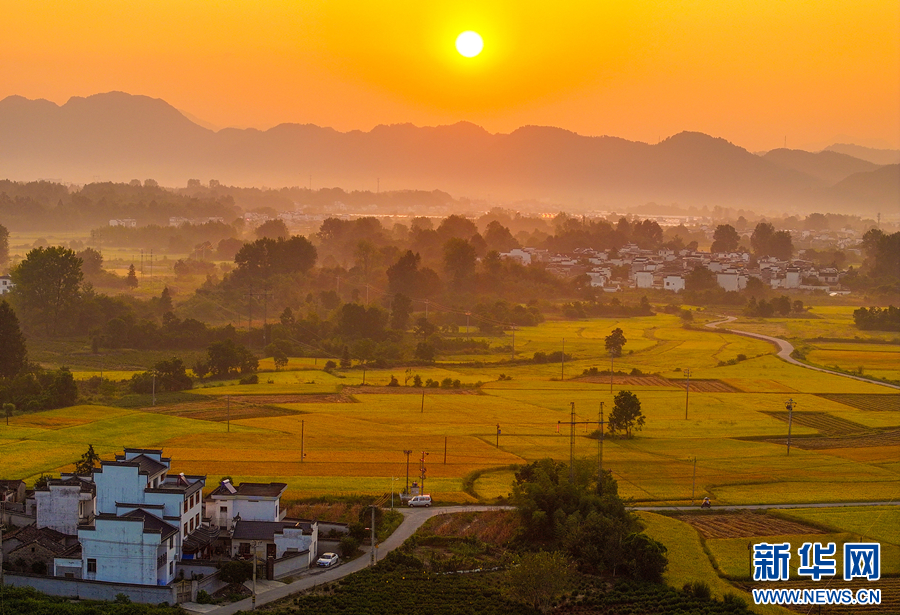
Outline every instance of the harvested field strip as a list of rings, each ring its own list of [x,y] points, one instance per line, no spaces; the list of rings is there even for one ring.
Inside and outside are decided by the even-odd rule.
[[[293,415],[297,415],[297,411],[275,407],[242,403],[236,403],[233,399],[229,405],[223,398],[209,401],[202,401],[182,403],[163,406],[154,406],[135,408],[135,410],[148,413],[165,415],[198,420],[218,422],[233,421],[240,419],[263,418]]]
[[[796,424],[815,429],[827,436],[842,436],[871,433],[872,429],[866,426],[822,412],[800,412],[794,411],[792,421]],[[784,411],[763,413],[786,422],[789,420],[789,413]]]
[[[690,382],[690,392],[719,392],[730,393],[742,391],[727,383],[720,380],[710,379],[692,379]],[[672,380],[674,386],[685,389],[687,386],[685,381],[676,380]]]
[[[821,393],[816,395],[825,399],[866,411],[900,411],[900,395],[896,394],[886,394],[882,395],[874,394],[843,394]]]
[[[446,394],[457,395],[477,395],[481,392],[477,389],[452,389],[429,387],[429,388],[405,386],[389,387],[391,386],[361,386],[357,387],[345,387],[342,393],[351,395],[364,394],[413,394],[421,396],[424,391],[426,396]]]
[[[714,514],[682,515],[674,517],[694,527],[705,538],[711,539],[799,534],[825,534],[825,531],[797,522],[751,513],[738,513],[734,514]]]
[[[272,405],[287,404],[314,403],[354,403],[354,401],[349,395],[343,394],[299,394],[295,395],[237,395],[229,397],[232,403],[239,403],[259,405],[274,404]]]
[[[838,449],[847,449],[877,447],[900,446],[900,430],[892,430],[879,433],[846,436],[828,437],[792,437],[792,447],[807,450]],[[762,441],[779,444],[786,444],[786,438],[781,439],[766,439]]]
[[[613,381],[614,385],[640,386],[657,387],[677,387],[679,385],[665,378],[658,376],[633,376],[613,375]],[[605,385],[610,384],[610,379],[609,375],[592,375],[574,379],[574,381]]]

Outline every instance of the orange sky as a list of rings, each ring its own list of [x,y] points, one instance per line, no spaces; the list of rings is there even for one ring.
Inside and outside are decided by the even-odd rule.
[[[555,125],[588,135],[606,134],[650,142],[687,129],[717,135],[754,151],[780,147],[819,148],[838,140],[879,147],[900,147],[900,3],[895,0],[744,0],[488,1],[453,0],[366,2],[331,0],[0,0],[0,98],[15,94],[63,103],[71,96],[118,90],[160,98],[214,125],[267,128],[282,122],[314,123],[343,130],[372,128],[376,124],[410,122],[423,126],[469,120],[495,132],[507,132],[526,124]],[[471,60],[457,55],[453,45],[456,35],[467,28],[480,32],[486,42],[483,54]]]

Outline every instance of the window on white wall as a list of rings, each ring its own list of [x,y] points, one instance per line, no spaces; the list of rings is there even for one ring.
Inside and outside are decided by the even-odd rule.
[[[87,572],[90,573],[96,573],[97,569],[97,563],[96,559],[90,558],[87,561]]]

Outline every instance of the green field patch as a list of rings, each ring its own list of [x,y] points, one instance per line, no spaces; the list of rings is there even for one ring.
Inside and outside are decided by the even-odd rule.
[[[753,604],[752,595],[738,589],[719,576],[713,567],[695,530],[688,525],[672,518],[653,513],[641,512],[637,515],[646,526],[645,533],[666,546],[669,563],[667,570],[663,577],[665,583],[680,590],[686,583],[703,582],[710,587],[712,595],[720,599],[727,593],[737,594],[749,604]],[[778,606],[753,606],[754,612],[766,615],[773,614],[784,615],[792,612]]]
[[[804,480],[800,479],[792,481],[735,485],[721,485],[714,488],[716,496],[729,503],[745,503],[770,504],[789,503],[800,504],[820,502],[853,502],[862,499],[877,501],[889,501],[897,497],[898,485],[895,473],[892,478],[885,472],[876,476],[858,475],[855,482],[851,480]]]
[[[813,523],[854,534],[857,539],[861,537],[900,546],[900,507],[894,506],[862,506],[864,507],[810,508],[770,511],[771,514],[787,519]],[[896,560],[900,564],[900,557]]]

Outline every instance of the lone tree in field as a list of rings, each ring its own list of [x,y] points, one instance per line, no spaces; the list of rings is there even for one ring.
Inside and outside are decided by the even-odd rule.
[[[611,434],[620,433],[624,432],[627,438],[631,438],[633,429],[640,430],[645,422],[645,418],[641,411],[641,404],[636,395],[629,391],[621,391],[616,396],[614,400],[614,406],[608,420],[608,427]]]
[[[136,288],[139,284],[135,268],[132,263],[129,267],[128,273],[126,279],[126,285],[131,288]]]
[[[627,341],[621,328],[617,328],[612,331],[610,335],[605,338],[605,344],[607,351],[610,355],[610,356],[618,358],[622,355],[622,349]]]

